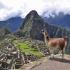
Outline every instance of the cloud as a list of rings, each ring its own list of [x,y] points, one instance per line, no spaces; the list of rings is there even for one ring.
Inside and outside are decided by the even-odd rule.
[[[65,14],[70,14],[70,0],[0,0],[0,21],[7,20],[9,18],[17,16],[21,16],[23,19],[27,14],[28,12],[32,10],[36,10],[39,14],[39,15],[43,15],[44,13],[44,16],[50,17],[48,16],[50,15],[54,17],[53,13],[55,12],[58,16],[59,12],[63,12]]]

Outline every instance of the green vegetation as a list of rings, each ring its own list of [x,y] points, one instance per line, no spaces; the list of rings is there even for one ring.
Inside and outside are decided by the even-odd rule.
[[[26,52],[24,53],[28,55],[31,54],[39,58],[44,56],[45,55],[37,50],[38,49],[31,48],[29,44],[27,43],[29,42],[18,42],[17,40],[17,43],[16,43],[18,48],[23,52]],[[16,41],[15,41],[15,42],[16,42]]]

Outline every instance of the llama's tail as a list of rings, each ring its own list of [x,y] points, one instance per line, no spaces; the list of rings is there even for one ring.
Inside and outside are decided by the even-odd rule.
[[[66,36],[64,37],[65,43],[65,47],[67,47],[68,43],[68,37]]]

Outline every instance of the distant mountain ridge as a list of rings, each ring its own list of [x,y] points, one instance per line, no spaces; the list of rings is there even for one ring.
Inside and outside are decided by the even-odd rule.
[[[48,18],[43,16],[41,16],[45,18],[42,18],[45,20],[43,21],[50,23],[48,24],[53,24],[57,26],[59,26],[70,29],[70,15],[69,14],[65,15],[62,13],[61,13],[57,16],[56,14],[54,18],[51,16]],[[17,17],[13,17],[5,21],[0,21],[0,28],[5,27],[11,31],[11,32],[15,32],[19,30],[18,29],[22,26],[23,20],[25,23],[24,19],[20,18],[22,17],[15,16]],[[29,15],[30,15],[30,14],[29,13]]]
[[[11,32],[16,32],[22,24],[23,20],[21,17],[14,17],[12,18],[11,18],[5,21],[0,21],[0,28],[6,28]]]
[[[45,17],[44,16],[44,21],[50,23],[48,24],[53,24],[57,26],[59,26],[70,29],[70,15],[69,14],[65,15],[61,14],[59,15],[54,17],[54,19],[51,15],[49,18]]]

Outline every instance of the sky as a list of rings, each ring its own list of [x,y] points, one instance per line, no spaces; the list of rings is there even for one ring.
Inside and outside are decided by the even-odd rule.
[[[51,15],[53,17],[54,17],[56,16],[52,13],[55,13],[57,15],[60,13],[58,12],[63,12],[65,14],[70,14],[70,0],[0,0],[0,21],[3,21],[8,19],[12,17],[19,16],[23,18],[32,10],[36,10],[37,11],[39,15],[43,15],[44,13],[44,16],[49,17]]]

